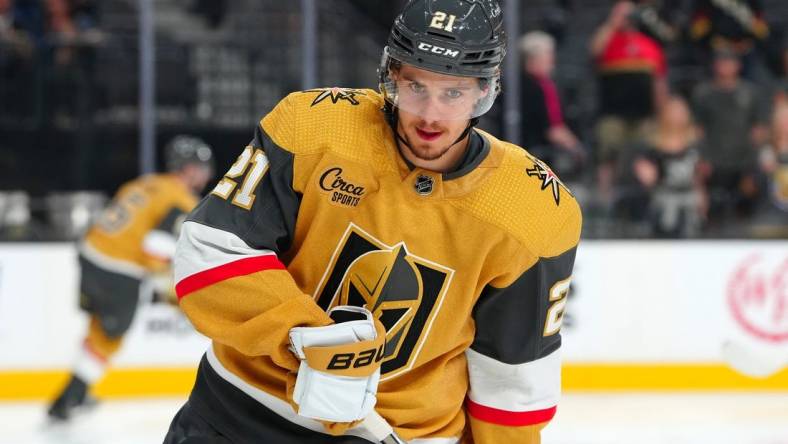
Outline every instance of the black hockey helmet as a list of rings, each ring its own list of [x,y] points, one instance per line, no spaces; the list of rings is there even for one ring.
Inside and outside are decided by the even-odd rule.
[[[477,118],[488,111],[500,90],[500,68],[505,52],[506,39],[503,29],[501,8],[496,0],[410,0],[395,21],[385,47],[379,70],[379,83],[381,92],[390,105],[404,109],[408,107],[399,95],[398,83],[394,72],[404,64],[446,75],[478,78],[480,87],[485,92],[472,98],[476,101],[472,114],[447,118]]]
[[[165,162],[167,170],[173,172],[181,169],[188,164],[195,164],[203,166],[213,171],[214,167],[213,153],[211,147],[201,139],[196,137],[185,135],[177,135],[165,146]]]

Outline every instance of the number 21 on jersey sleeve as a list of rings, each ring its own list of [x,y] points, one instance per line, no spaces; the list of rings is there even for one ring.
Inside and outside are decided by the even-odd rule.
[[[255,197],[254,192],[265,173],[268,169],[269,163],[268,159],[262,150],[247,146],[219,183],[215,187],[211,194],[215,195],[226,200],[231,195],[238,185],[235,179],[245,175],[245,177],[240,188],[235,194],[232,199],[232,204],[248,210],[252,207]],[[252,166],[249,168],[250,162]]]
[[[554,284],[549,293],[549,299],[550,305],[547,313],[543,335],[545,337],[553,335],[559,332],[562,324],[563,316],[571,281],[571,277]]]

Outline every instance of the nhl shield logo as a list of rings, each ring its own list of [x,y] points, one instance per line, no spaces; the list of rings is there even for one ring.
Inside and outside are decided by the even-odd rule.
[[[434,179],[430,176],[422,174],[417,177],[414,186],[415,191],[420,195],[426,196],[431,194],[433,190],[434,186]]]
[[[340,305],[364,306],[378,318],[386,329],[386,338],[384,358],[381,368],[382,381],[388,379],[410,369],[414,364],[440,307],[455,271],[410,253],[403,242],[388,246],[354,224],[350,224],[338,244],[329,266],[315,293],[316,302],[324,310]]]

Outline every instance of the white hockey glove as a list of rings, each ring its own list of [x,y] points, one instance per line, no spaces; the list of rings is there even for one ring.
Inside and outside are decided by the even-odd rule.
[[[353,306],[338,306],[328,312],[336,324],[320,327],[293,327],[289,334],[292,352],[301,360],[293,393],[293,402],[298,405],[297,414],[323,421],[346,423],[363,419],[372,411],[376,402],[376,395],[385,345],[385,330],[381,323],[365,308]]]

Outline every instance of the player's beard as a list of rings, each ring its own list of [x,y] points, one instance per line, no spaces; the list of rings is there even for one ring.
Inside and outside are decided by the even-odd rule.
[[[442,157],[455,146],[465,140],[459,140],[445,147],[436,147],[432,146],[425,148],[421,148],[412,142],[408,134],[400,127],[397,130],[399,136],[397,142],[397,143],[401,150],[406,150],[419,160],[428,161],[433,161],[441,158]],[[405,143],[401,142],[404,140]]]
[[[421,160],[428,161],[437,160],[446,154],[455,144],[442,148],[421,148],[417,146],[414,146],[406,134],[403,138],[408,143],[404,144],[400,144],[402,149],[408,150],[412,155]]]

